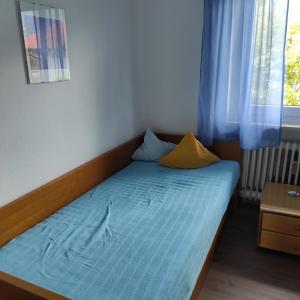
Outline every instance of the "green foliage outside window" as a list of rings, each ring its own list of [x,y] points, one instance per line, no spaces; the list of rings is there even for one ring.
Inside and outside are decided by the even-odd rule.
[[[284,104],[292,106],[300,106],[300,24],[291,24],[288,29],[287,37],[286,52],[286,67],[285,88],[285,95]]]

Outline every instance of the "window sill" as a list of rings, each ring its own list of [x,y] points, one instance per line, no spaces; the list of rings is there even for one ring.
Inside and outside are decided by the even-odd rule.
[[[282,127],[282,140],[293,142],[300,142],[300,125],[294,124],[283,124]]]
[[[284,129],[295,129],[300,130],[300,124],[282,124],[282,126],[280,126]]]
[[[299,128],[300,126],[300,106],[284,106],[283,109],[283,118],[282,120],[284,125],[283,125],[284,127],[293,128]],[[285,125],[286,124],[288,125]]]

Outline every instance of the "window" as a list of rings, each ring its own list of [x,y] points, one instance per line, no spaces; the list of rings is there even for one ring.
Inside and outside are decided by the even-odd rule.
[[[283,121],[285,124],[294,125],[300,125],[300,12],[300,0],[290,0],[289,15],[288,26],[287,30],[286,51],[286,63],[285,86],[284,108]]]

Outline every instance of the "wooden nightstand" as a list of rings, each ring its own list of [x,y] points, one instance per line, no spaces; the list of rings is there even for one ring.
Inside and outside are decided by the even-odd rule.
[[[267,183],[263,192],[260,208],[259,234],[258,237],[258,246],[271,249],[293,254],[300,255],[300,197],[291,197],[287,195],[289,190],[294,190],[300,192],[300,187],[276,183]]]

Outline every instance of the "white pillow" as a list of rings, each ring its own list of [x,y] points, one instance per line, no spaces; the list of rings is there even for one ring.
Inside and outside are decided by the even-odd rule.
[[[148,127],[144,136],[144,142],[135,152],[132,157],[133,160],[150,161],[155,161],[159,160],[162,156],[166,155],[174,149],[176,145],[175,144],[162,141],[161,141]]]

